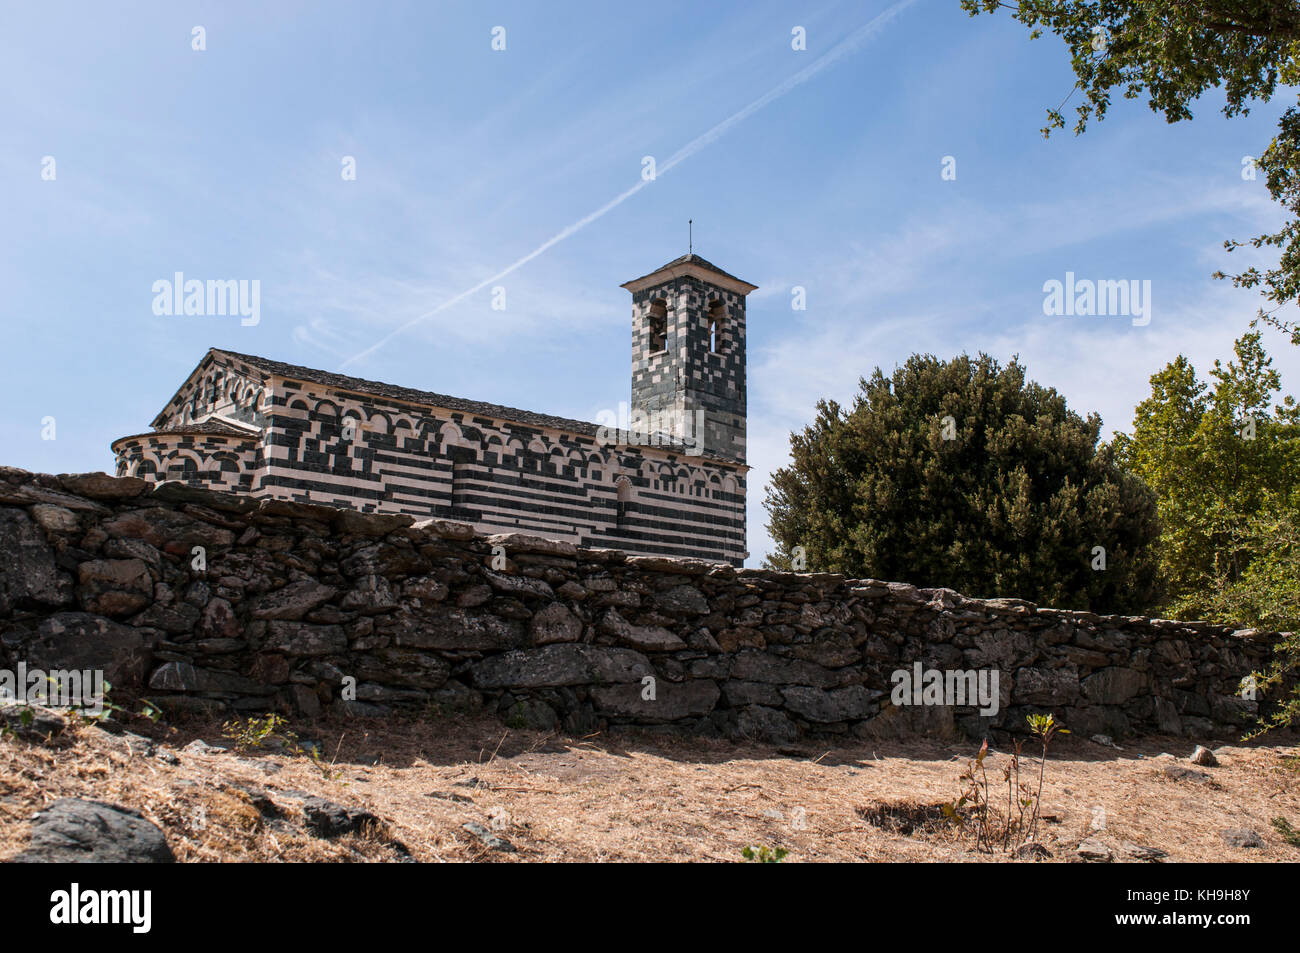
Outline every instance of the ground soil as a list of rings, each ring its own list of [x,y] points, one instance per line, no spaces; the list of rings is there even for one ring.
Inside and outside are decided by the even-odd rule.
[[[1216,748],[1218,767],[1191,765],[1189,740],[1157,737],[1125,741],[1119,749],[1063,735],[1048,750],[1037,839],[1046,850],[977,849],[970,815],[964,828],[944,818],[942,806],[962,794],[961,774],[979,746],[968,741],[806,742],[786,749],[631,731],[576,737],[512,729],[487,715],[290,724],[293,733],[320,746],[316,759],[271,737],[257,747],[203,752],[186,746],[197,739],[212,745],[234,745],[219,721],[192,720],[165,727],[142,719],[129,727],[155,746],[82,723],[45,742],[0,736],[0,859],[26,847],[32,814],[61,797],[89,798],[135,808],[159,826],[180,861],[742,861],[745,847],[786,850],[784,862],[832,861],[983,862],[1078,862],[1080,842],[1109,851],[1114,862],[1150,862],[1149,847],[1164,853],[1156,861],[1297,862],[1300,853],[1273,824],[1279,816],[1300,830],[1300,749],[1294,736]],[[304,822],[301,807],[309,795],[372,812],[381,822],[335,839],[315,836]],[[985,761],[991,799],[1005,813],[1007,751],[994,749]],[[1230,847],[1222,831],[1245,828],[1257,832],[1263,847]],[[1037,789],[1039,760],[1022,754],[1021,778]]]

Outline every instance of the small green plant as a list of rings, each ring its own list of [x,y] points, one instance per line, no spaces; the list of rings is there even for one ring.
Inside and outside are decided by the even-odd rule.
[[[1055,721],[1054,717],[1051,713],[1044,715],[1028,715],[1026,719],[1032,734],[1039,738],[1042,746],[1038,784],[1034,799],[1030,833],[1030,841],[1036,840],[1040,810],[1042,789],[1049,743],[1056,734],[1070,734],[1068,730]]]
[[[234,744],[237,750],[244,751],[253,748],[260,748],[269,743],[278,745],[290,751],[300,751],[297,735],[287,728],[288,722],[284,717],[274,713],[269,713],[263,718],[250,717],[246,719],[237,719],[223,723],[223,735]]]
[[[960,778],[964,788],[961,794],[952,804],[944,804],[941,809],[945,818],[955,822],[964,828],[967,824],[968,817],[962,813],[964,809],[974,822],[973,827],[977,850],[984,849],[992,850],[992,820],[990,813],[987,772],[985,766],[985,761],[988,755],[988,742],[985,738],[975,758],[968,762]]]
[[[93,713],[83,709],[75,712],[88,723],[98,723],[107,721],[113,718],[114,714],[122,715],[126,719],[137,717],[142,717],[154,722],[158,722],[162,714],[161,709],[146,699],[141,700],[142,708],[138,713],[133,714],[126,708],[113,702],[110,697],[113,686],[106,679],[103,684],[103,698],[99,711]]]
[[[741,852],[745,861],[761,863],[780,863],[790,853],[787,849],[780,847],[769,847],[764,844],[756,848],[749,846],[744,847]]]
[[[1283,817],[1279,816],[1272,819],[1272,825],[1287,843],[1294,847],[1300,848],[1300,832]]]
[[[986,738],[975,758],[969,761],[960,777],[963,788],[958,798],[940,806],[944,818],[973,834],[976,850],[992,853],[996,845],[1009,852],[1025,843],[1035,841],[1048,744],[1057,733],[1069,733],[1050,714],[1027,716],[1030,733],[1041,741],[1042,757],[1036,791],[1021,775],[1023,742],[1016,741],[1009,757],[1002,767],[1002,781],[1006,786],[1007,798],[1005,814],[993,804],[987,771],[989,751]]]

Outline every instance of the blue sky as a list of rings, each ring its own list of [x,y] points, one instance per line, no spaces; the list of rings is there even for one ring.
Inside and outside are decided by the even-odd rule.
[[[1038,132],[1074,83],[1064,45],[1001,16],[966,17],[955,0],[832,3],[163,3],[10,5],[0,32],[0,321],[0,431],[6,464],[53,473],[113,468],[110,440],[143,430],[210,345],[589,421],[629,397],[630,296],[618,286],[686,252],[686,219],[695,218],[695,252],[761,288],[749,297],[750,564],[770,549],[761,502],[769,473],[787,460],[788,433],[808,423],[819,396],[849,402],[861,377],[918,353],[1019,355],[1034,379],[1061,390],[1078,412],[1100,411],[1107,429],[1127,429],[1150,375],[1181,351],[1204,373],[1245,329],[1260,299],[1209,277],[1253,260],[1221,249],[1281,221],[1262,180],[1243,181],[1240,162],[1265,148],[1285,100],[1229,122],[1209,95],[1191,123],[1168,125],[1141,101],[1120,101],[1082,137]],[[1151,324],[1136,328],[1127,317],[1044,316],[1042,284],[1069,271],[1081,278],[1151,280]],[[188,277],[261,281],[261,319],[154,316],[152,284],[179,271]],[[1300,381],[1300,351],[1273,333],[1265,341],[1291,393]],[[660,177],[588,221],[589,216],[638,184],[645,155],[655,156]],[[560,237],[493,284],[506,288],[506,310],[491,309],[491,286],[465,294]],[[807,288],[807,311],[791,310],[791,287]],[[941,179],[943,156],[956,158],[956,180]],[[807,50],[791,49],[793,27],[806,29]],[[42,418],[56,418],[56,439],[42,440]],[[492,50],[493,27],[505,27],[506,50]],[[342,179],[343,157],[355,156],[356,180]],[[41,179],[44,156],[55,157],[55,180]],[[204,27],[206,50],[192,50],[193,27]]]

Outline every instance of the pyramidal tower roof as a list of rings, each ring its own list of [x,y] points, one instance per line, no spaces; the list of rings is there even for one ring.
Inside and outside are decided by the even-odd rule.
[[[622,284],[621,287],[635,293],[670,279],[685,275],[691,275],[739,294],[747,295],[758,287],[734,276],[699,256],[692,253],[679,257],[650,273]]]

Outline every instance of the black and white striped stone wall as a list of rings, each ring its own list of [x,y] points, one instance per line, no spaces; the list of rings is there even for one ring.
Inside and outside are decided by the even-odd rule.
[[[702,558],[741,566],[745,558],[745,466],[654,446],[615,446],[601,443],[593,424],[588,434],[416,404],[268,374],[213,351],[154,422],[161,432],[116,441],[117,475],[242,490],[255,496],[352,507],[363,512],[401,513],[469,522],[482,532],[527,531],[588,546],[617,548],[636,554]],[[198,419],[224,419],[261,428],[256,437],[193,433]]]

